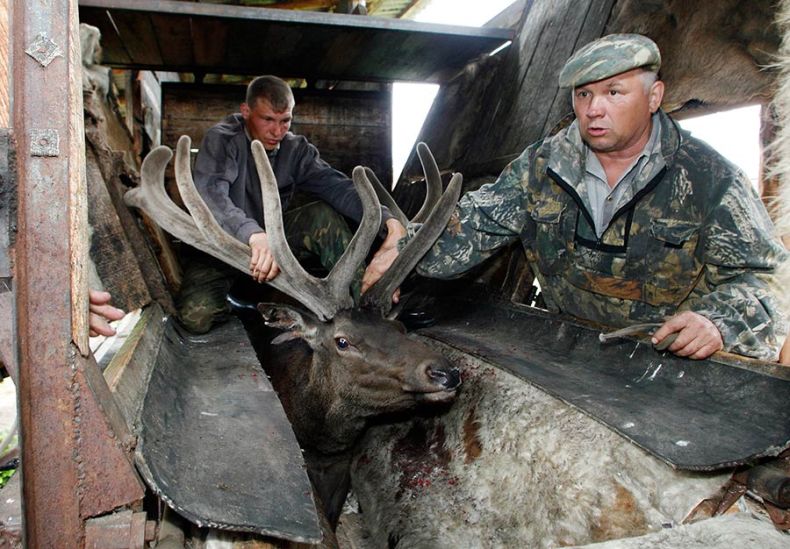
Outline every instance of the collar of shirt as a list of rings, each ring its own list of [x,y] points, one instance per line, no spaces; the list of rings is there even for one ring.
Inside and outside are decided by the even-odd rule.
[[[596,233],[600,237],[612,219],[615,212],[625,204],[655,176],[666,165],[661,150],[661,122],[657,113],[652,118],[652,127],[649,139],[641,153],[625,171],[613,188],[609,187],[605,172],[597,157],[585,143],[585,167],[582,184],[579,188],[581,198],[591,213],[595,226]]]

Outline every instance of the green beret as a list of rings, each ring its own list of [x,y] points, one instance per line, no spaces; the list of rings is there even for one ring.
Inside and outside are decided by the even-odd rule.
[[[569,58],[559,75],[559,86],[574,88],[591,82],[595,82],[633,69],[642,67],[654,72],[658,72],[661,62],[660,52],[656,44],[648,37],[637,34],[611,34],[589,43],[580,49]]]

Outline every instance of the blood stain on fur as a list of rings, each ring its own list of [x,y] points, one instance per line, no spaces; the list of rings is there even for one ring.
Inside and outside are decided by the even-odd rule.
[[[612,506],[602,508],[600,518],[591,531],[592,541],[597,542],[641,535],[647,532],[648,524],[645,516],[631,492],[617,482],[614,486],[615,496]]]
[[[480,427],[479,423],[476,419],[476,409],[472,408],[465,420],[463,426],[463,438],[464,442],[465,458],[464,462],[468,464],[477,459],[482,454],[482,444],[478,436]]]
[[[405,436],[395,443],[392,453],[393,469],[400,472],[399,487],[395,495],[396,500],[400,500],[406,491],[412,491],[429,488],[435,482],[448,480],[447,466],[451,458],[450,454],[445,445],[446,436],[442,425],[426,424],[416,422]]]

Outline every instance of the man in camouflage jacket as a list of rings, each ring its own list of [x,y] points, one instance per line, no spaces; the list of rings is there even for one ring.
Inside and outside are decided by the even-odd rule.
[[[532,145],[503,171],[498,180],[462,197],[443,235],[417,267],[420,275],[448,279],[469,270],[515,239],[521,240],[548,307],[553,311],[617,327],[646,322],[663,323],[653,335],[654,344],[675,333],[670,352],[699,360],[721,350],[775,361],[787,328],[769,283],[776,265],[787,257],[763,206],[745,175],[706,144],[690,136],[659,110],[664,85],[656,78],[661,56],[654,42],[640,35],[610,35],[585,46],[568,61],[560,76],[560,86],[573,88],[576,121],[557,134]],[[372,281],[363,281],[363,292]]]

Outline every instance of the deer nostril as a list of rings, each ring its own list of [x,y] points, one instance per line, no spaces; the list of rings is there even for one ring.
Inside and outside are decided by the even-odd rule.
[[[436,368],[428,367],[425,372],[431,380],[441,385],[447,389],[453,389],[459,386],[461,381],[459,369],[455,368]]]

